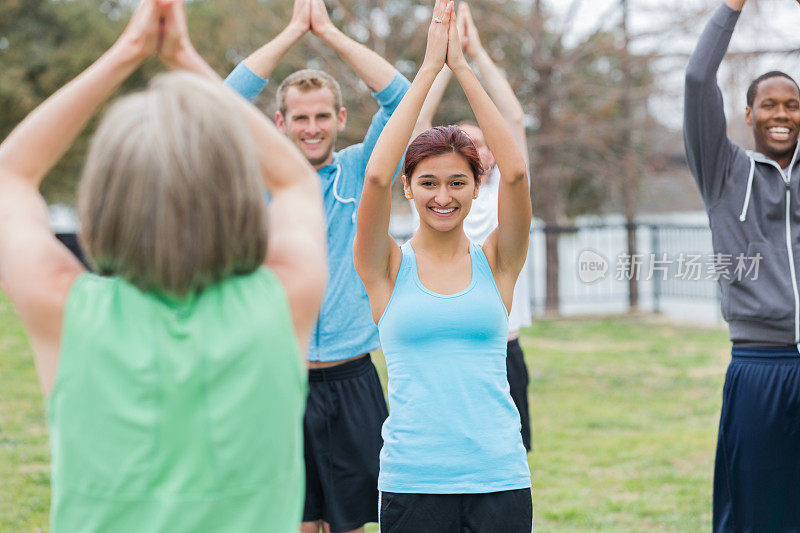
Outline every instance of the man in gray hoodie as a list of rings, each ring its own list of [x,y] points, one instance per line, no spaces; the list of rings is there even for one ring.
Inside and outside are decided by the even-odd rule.
[[[754,80],[747,92],[746,122],[753,130],[755,151],[747,151],[727,138],[722,96],[716,82],[717,71],[727,49],[735,25],[746,0],[725,0],[708,23],[686,69],[684,135],[688,162],[700,190],[708,214],[722,298],[722,313],[729,326],[733,352],[724,387],[714,476],[713,523],[715,531],[800,531],[800,326],[800,296],[797,289],[800,252],[800,164],[798,160],[798,133],[800,129],[800,88],[790,76],[773,70]]]

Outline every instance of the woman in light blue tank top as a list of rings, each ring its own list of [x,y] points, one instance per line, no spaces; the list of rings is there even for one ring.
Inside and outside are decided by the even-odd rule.
[[[519,430],[519,416],[509,393],[505,367],[508,314],[515,282],[525,260],[531,211],[525,160],[501,116],[464,59],[451,4],[437,0],[429,30],[425,61],[403,100],[382,133],[368,165],[359,209],[354,254],[356,268],[367,290],[387,364],[390,415],[384,425],[379,478],[381,531],[531,531],[530,473]],[[500,170],[498,226],[481,247],[468,240],[462,224],[478,191],[478,178],[482,171],[477,151],[468,136],[455,126],[434,128],[421,134],[408,145],[421,106],[435,78],[445,63],[451,68],[465,92]],[[420,213],[420,229],[400,248],[388,234],[392,175],[405,150],[403,188]]]
[[[297,532],[300,526],[304,488],[302,424],[307,382],[302,351],[318,312],[326,281],[324,221],[318,176],[297,149],[262,113],[229,90],[190,45],[182,0],[142,0],[121,37],[100,59],[38,107],[0,144],[0,285],[20,315],[30,339],[47,405],[51,453],[51,532]],[[170,68],[192,71],[157,76],[145,90],[124,96],[110,107],[92,141],[79,190],[81,241],[98,274],[88,272],[52,234],[38,186],[102,104],[142,63],[155,54]],[[272,196],[268,214],[264,187]]]

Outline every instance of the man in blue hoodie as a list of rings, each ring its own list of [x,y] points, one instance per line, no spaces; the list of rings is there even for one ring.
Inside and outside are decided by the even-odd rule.
[[[746,151],[727,138],[723,101],[715,79],[745,0],[726,0],[709,21],[689,62],[686,73],[684,132],[688,163],[697,182],[708,213],[722,297],[722,313],[729,325],[732,353],[724,387],[714,475],[713,521],[714,531],[800,531],[800,315],[800,301],[798,275],[800,252],[800,164],[798,160],[798,133],[800,129],[800,88],[790,76],[774,70],[755,79],[747,92],[746,122],[753,130],[755,151]],[[740,262],[759,265],[743,276]]]
[[[327,522],[332,532],[359,531],[366,522],[377,522],[377,482],[382,424],[388,413],[378,376],[367,352],[380,347],[377,329],[372,319],[366,292],[354,269],[352,251],[356,227],[356,215],[363,185],[365,168],[380,133],[411,83],[380,56],[340,32],[329,19],[323,0],[295,0],[293,18],[282,32],[239,64],[225,82],[248,99],[253,100],[267,84],[267,79],[285,53],[309,30],[339,54],[371,89],[380,107],[361,143],[334,152],[337,134],[344,129],[347,117],[338,83],[326,73],[315,70],[300,70],[284,80],[277,92],[276,124],[301,150],[320,176],[328,231],[328,257],[330,278],[318,320],[308,344],[309,390],[305,420],[306,496],[302,532],[316,532]]]

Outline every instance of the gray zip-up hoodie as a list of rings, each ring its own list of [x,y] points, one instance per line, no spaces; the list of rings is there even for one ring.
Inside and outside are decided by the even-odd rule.
[[[745,151],[727,137],[722,95],[716,82],[717,70],[725,54],[740,12],[722,4],[708,23],[688,64],[685,84],[684,139],[689,166],[698,184],[709,218],[715,255],[733,260],[732,269],[741,253],[748,258],[759,258],[757,275],[737,276],[719,280],[722,297],[722,315],[729,324],[730,340],[735,341],[800,344],[800,296],[798,292],[798,259],[800,251],[800,165],[796,148],[789,168],[783,169],[774,161],[759,153]]]

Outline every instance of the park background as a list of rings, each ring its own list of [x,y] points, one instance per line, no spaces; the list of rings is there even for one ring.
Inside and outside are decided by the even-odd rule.
[[[665,280],[647,271],[658,254],[710,253],[710,239],[702,204],[686,165],[681,134],[683,69],[702,27],[721,2],[714,0],[473,0],[471,5],[484,45],[506,75],[524,107],[530,155],[534,217],[529,261],[535,322],[521,337],[531,374],[534,449],[529,458],[534,476],[535,530],[698,531],[710,528],[711,476],[722,381],[729,348],[718,308],[714,279],[676,280],[672,269]],[[122,31],[134,0],[0,0],[0,138],[4,138],[26,114],[98,57]],[[48,530],[49,464],[43,406],[27,341],[7,301],[0,294],[0,531]],[[798,77],[800,8],[794,0],[749,0],[718,79],[726,99],[730,138],[751,149],[751,136],[743,121],[744,95],[748,82],[763,71],[778,69]],[[290,0],[187,0],[191,36],[199,51],[223,77],[244,57],[277,34],[290,19]],[[420,0],[326,0],[333,20],[345,32],[384,56],[411,79],[424,54],[431,2]],[[308,34],[281,62],[257,104],[272,116],[274,91],[281,79],[300,67],[322,68],[341,81],[348,113],[348,127],[339,137],[339,148],[358,142],[377,106],[357,76],[316,38]],[[42,186],[57,231],[76,231],[73,207],[76,185],[95,120]],[[472,118],[460,88],[452,82],[435,119],[441,124]],[[609,263],[605,278],[587,283],[579,278],[579,256],[590,249]],[[392,229],[401,240],[409,232],[408,209],[398,190]],[[120,89],[120,94],[143,86],[161,67],[151,60]],[[617,271],[617,257],[643,255],[641,273]]]

